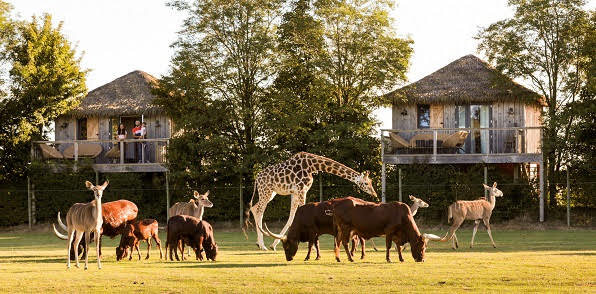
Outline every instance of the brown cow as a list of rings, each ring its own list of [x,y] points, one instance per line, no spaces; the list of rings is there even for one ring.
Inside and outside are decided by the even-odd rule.
[[[169,247],[169,254],[170,260],[173,260],[172,255],[172,251],[175,251],[176,260],[180,260],[177,252],[179,242],[190,244],[190,247],[194,249],[197,260],[203,260],[202,251],[205,250],[206,258],[215,261],[218,249],[218,247],[214,239],[212,226],[207,222],[192,216],[184,215],[171,216],[168,221],[167,230],[166,253],[167,255]],[[182,253],[183,253],[184,248],[182,248]]]
[[[309,260],[313,244],[315,245],[317,255],[316,260],[320,260],[319,236],[326,234],[333,235],[333,217],[326,212],[332,211],[335,203],[345,198],[341,198],[320,202],[308,203],[298,208],[296,212],[295,218],[290,227],[286,236],[282,236],[271,232],[265,224],[265,232],[260,228],[263,233],[277,239],[281,239],[285,253],[287,262],[293,260],[298,248],[299,242],[308,242],[308,250],[305,260]],[[354,236],[352,243],[352,248],[351,252],[352,256],[356,245],[356,241],[360,241],[362,251],[361,258],[363,259],[365,255],[365,241],[357,236]],[[362,204],[367,202],[362,200]]]
[[[390,255],[390,250],[392,246],[392,241],[396,243],[401,262],[402,260],[400,246],[406,242],[410,243],[413,258],[416,262],[420,262],[424,261],[426,246],[429,239],[436,240],[440,240],[440,237],[433,235],[420,233],[414,220],[409,207],[405,204],[400,202],[384,203],[362,203],[360,199],[348,197],[340,201],[335,205],[332,213],[334,221],[335,241],[335,253],[336,259],[339,263],[339,250],[340,242],[344,245],[349,261],[353,261],[348,248],[348,242],[354,233],[365,239],[386,235],[386,258],[387,262],[391,262]]]
[[[118,201],[107,202],[102,204],[102,211],[103,221],[100,239],[100,257],[101,255],[101,236],[107,236],[113,239],[115,237],[122,233],[127,223],[136,219],[138,211],[137,207],[133,202],[126,200],[116,200]],[[53,224],[55,234],[59,239],[68,240],[67,236],[59,232]],[[66,225],[64,225],[60,217],[60,212],[58,212],[58,223],[62,229],[67,231]],[[79,244],[79,248],[84,248],[84,240]],[[74,250],[71,251],[71,260],[74,260]],[[74,249],[74,246],[71,247]]]
[[[116,249],[116,255],[117,261],[121,260],[130,247],[131,253],[129,259],[130,261],[132,257],[133,248],[137,250],[139,261],[141,257],[139,250],[139,242],[143,240],[147,240],[148,247],[147,255],[145,259],[149,259],[151,246],[151,238],[153,238],[157,244],[160,252],[160,259],[164,258],[163,257],[161,246],[161,242],[158,235],[158,222],[154,219],[143,219],[145,220],[135,222],[130,224],[127,224],[121,236],[120,244]]]

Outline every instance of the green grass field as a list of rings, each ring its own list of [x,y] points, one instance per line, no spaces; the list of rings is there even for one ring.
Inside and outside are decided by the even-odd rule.
[[[115,262],[115,249],[118,239],[103,238],[103,269],[97,270],[95,248],[91,249],[89,270],[74,268],[66,270],[66,242],[56,238],[50,233],[0,233],[0,293],[95,292],[158,292],[162,293],[233,292],[293,292],[323,293],[336,292],[483,292],[545,292],[596,293],[596,230],[501,231],[492,229],[498,248],[493,249],[484,230],[478,232],[475,249],[469,249],[470,229],[459,230],[460,249],[454,252],[447,243],[432,243],[427,251],[425,263],[415,263],[408,249],[403,263],[397,262],[397,253],[392,252],[393,264],[385,263],[384,251],[376,252],[368,250],[365,260],[358,259],[350,264],[342,250],[342,264],[334,261],[331,236],[324,236],[321,241],[322,260],[303,262],[306,244],[302,244],[294,261],[286,262],[280,245],[277,252],[261,252],[256,250],[254,232],[248,242],[240,232],[216,232],[215,237],[221,249],[216,262],[200,262],[193,260],[181,262],[160,262],[158,249],[152,250],[152,259]],[[374,241],[381,250],[385,241],[378,238]],[[146,244],[142,243],[141,250],[146,250]],[[439,236],[445,232],[433,231]]]

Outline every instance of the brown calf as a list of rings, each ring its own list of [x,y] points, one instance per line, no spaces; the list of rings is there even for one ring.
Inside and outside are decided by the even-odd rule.
[[[126,226],[120,240],[120,244],[116,249],[116,256],[118,261],[122,259],[128,251],[129,247],[131,250],[129,260],[132,259],[133,248],[137,250],[139,261],[141,257],[139,250],[139,242],[144,240],[148,243],[147,255],[145,259],[149,259],[151,246],[151,238],[153,238],[157,244],[160,252],[160,259],[164,258],[163,257],[161,246],[161,242],[158,235],[158,222],[153,219],[144,219],[144,220],[135,222]]]

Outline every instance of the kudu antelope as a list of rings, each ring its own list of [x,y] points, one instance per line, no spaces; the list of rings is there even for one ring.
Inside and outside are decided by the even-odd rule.
[[[204,194],[200,194],[196,189],[193,193],[194,199],[191,199],[187,202],[178,202],[173,205],[169,210],[169,214],[170,218],[177,215],[187,215],[195,217],[201,220],[203,216],[205,207],[209,208],[213,207],[213,203],[208,199],[209,191]],[[190,246],[186,255],[190,256]],[[178,247],[182,250],[182,244]],[[184,260],[184,253],[182,252],[182,257]]]
[[[486,227],[494,249],[496,246],[492,236],[489,221],[496,203],[496,197],[503,197],[503,192],[496,188],[497,184],[495,181],[492,187],[482,184],[485,190],[489,191],[488,201],[484,199],[480,199],[471,201],[457,201],[450,205],[448,209],[448,221],[453,218],[453,223],[448,232],[440,241],[446,242],[452,239],[452,248],[454,249],[458,248],[458,241],[455,232],[465,220],[474,220],[475,224],[471,241],[470,247],[473,247],[475,235],[481,220]]]
[[[101,201],[102,195],[109,182],[107,181],[102,185],[95,186],[90,182],[86,180],[85,184],[88,189],[93,191],[95,199],[88,203],[75,203],[68,211],[66,217],[68,233],[67,268],[70,268],[70,253],[73,237],[75,240],[75,249],[76,267],[79,268],[78,245],[84,233],[85,239],[85,271],[88,267],[88,246],[90,239],[90,234],[93,230],[96,247],[98,267],[101,270],[100,245],[99,241],[101,229],[103,222]]]

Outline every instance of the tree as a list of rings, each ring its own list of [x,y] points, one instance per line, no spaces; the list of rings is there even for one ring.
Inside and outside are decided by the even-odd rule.
[[[583,0],[510,0],[509,5],[515,7],[514,17],[497,22],[481,30],[477,36],[480,41],[478,49],[486,54],[490,62],[496,64],[496,68],[512,78],[521,78],[530,82],[535,90],[545,96],[546,106],[543,147],[548,178],[549,206],[556,206],[556,188],[557,176],[564,159],[563,146],[568,139],[570,134],[567,126],[571,124],[574,118],[561,119],[560,114],[565,104],[576,100],[580,93],[586,77],[581,54],[581,48],[587,34],[594,34],[584,29],[587,21],[587,13],[582,8],[585,3]]]
[[[277,77],[272,88],[272,104],[266,113],[269,146],[285,156],[298,151],[308,151],[328,156],[359,169],[379,170],[378,158],[380,150],[374,127],[376,123],[371,111],[377,106],[386,103],[378,93],[393,87],[404,80],[411,53],[411,40],[397,38],[392,28],[392,20],[388,17],[389,1],[317,1],[297,0],[292,3],[291,10],[285,13],[279,28],[277,50],[281,59]]]
[[[66,112],[78,104],[87,91],[85,83],[87,71],[80,68],[80,57],[76,57],[76,51],[70,43],[61,32],[61,23],[54,28],[50,14],[44,14],[41,24],[35,16],[30,22],[17,22],[13,23],[15,29],[14,34],[9,40],[6,46],[5,58],[10,63],[9,78],[7,86],[8,91],[0,102],[0,156],[2,164],[0,173],[6,177],[23,175],[29,160],[29,142],[33,139],[44,139],[43,128],[60,115]]]
[[[208,1],[175,1],[169,4],[188,15],[184,23],[178,39],[173,45],[176,50],[172,63],[172,74],[162,80],[162,99],[157,102],[171,111],[173,105],[179,105],[181,112],[173,116],[174,124],[184,128],[184,135],[171,141],[175,147],[178,139],[188,138],[187,144],[180,144],[194,151],[201,150],[209,152],[208,157],[196,158],[192,159],[188,157],[181,169],[191,171],[207,169],[222,176],[238,174],[245,176],[253,172],[253,167],[261,160],[262,114],[264,100],[267,99],[267,89],[274,77],[277,59],[273,51],[275,40],[275,26],[281,10],[281,1],[249,0],[210,0]],[[202,109],[194,114],[187,112]],[[197,175],[198,172],[188,172]]]

